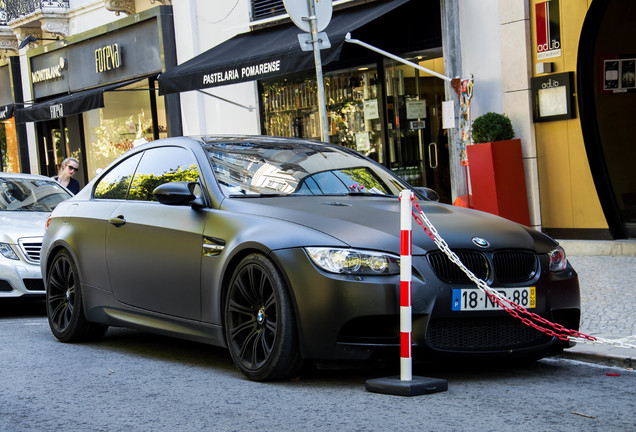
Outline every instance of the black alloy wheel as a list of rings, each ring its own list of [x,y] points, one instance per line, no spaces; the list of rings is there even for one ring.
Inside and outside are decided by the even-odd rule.
[[[70,254],[66,250],[62,250],[54,256],[47,273],[46,288],[46,307],[49,324],[52,332],[57,339],[64,342],[72,342],[98,339],[106,332],[107,326],[88,322],[84,315],[81,286],[77,268]]]
[[[251,254],[243,259],[235,270],[227,294],[225,308],[225,333],[227,342],[233,361],[242,373],[252,380],[263,381],[293,377],[300,369],[302,362],[299,349],[297,331],[290,296],[277,269],[269,259],[259,254]]]

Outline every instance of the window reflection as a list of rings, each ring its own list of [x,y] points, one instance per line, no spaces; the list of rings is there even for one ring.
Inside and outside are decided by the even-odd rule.
[[[173,147],[159,147],[161,148],[150,149],[126,159],[115,167],[100,180],[96,186],[94,197],[100,199],[123,199],[145,201],[156,201],[153,195],[154,189],[162,184],[181,181],[190,182],[197,182],[199,175],[197,165],[193,155],[183,148]]]
[[[361,193],[391,195],[397,195],[404,185],[396,184],[395,179],[373,162],[356,154],[336,148],[316,145],[313,149],[310,145],[298,146],[292,143],[264,147],[254,143],[213,143],[206,147],[215,175],[225,194],[232,196],[245,196],[263,194],[295,194],[312,195]]]
[[[61,202],[71,197],[58,183],[50,180],[29,180],[13,178],[4,178],[0,177],[0,211],[20,211],[43,212],[50,212]]]
[[[117,165],[98,182],[95,189],[94,197],[98,199],[124,199],[126,198],[132,177],[141,157],[141,154],[137,154],[125,160]]]

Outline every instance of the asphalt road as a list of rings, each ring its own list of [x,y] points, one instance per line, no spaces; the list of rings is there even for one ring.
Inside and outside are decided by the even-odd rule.
[[[636,431],[635,408],[636,372],[561,359],[548,359],[526,365],[492,364],[470,365],[436,364],[415,368],[414,375],[447,378],[449,387],[447,392],[411,397],[403,397],[366,392],[363,387],[366,379],[390,375],[399,371],[308,371],[296,380],[273,383],[257,383],[246,380],[234,367],[226,350],[128,330],[110,329],[102,342],[76,345],[59,343],[51,334],[41,304],[27,307],[0,305],[0,431],[220,431],[375,431],[398,430],[436,431],[573,431]]]

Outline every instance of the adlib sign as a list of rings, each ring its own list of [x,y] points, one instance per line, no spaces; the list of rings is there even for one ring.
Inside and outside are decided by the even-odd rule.
[[[559,13],[559,0],[552,0],[535,4],[537,44],[536,42],[537,56],[538,60],[561,56],[560,18]]]
[[[66,69],[67,65],[65,57],[60,57],[57,64],[31,72],[31,79],[34,84],[51,80],[61,78],[63,77],[62,72]]]

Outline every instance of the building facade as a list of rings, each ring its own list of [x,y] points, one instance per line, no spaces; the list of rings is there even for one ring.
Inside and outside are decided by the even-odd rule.
[[[366,153],[414,185],[436,188],[443,202],[451,203],[471,194],[470,164],[464,156],[472,119],[489,112],[505,113],[512,121],[516,136],[521,142],[530,225],[559,238],[604,239],[634,237],[636,187],[628,163],[634,149],[627,122],[633,110],[634,41],[626,32],[633,22],[634,6],[617,0],[570,1],[566,0],[333,0],[333,15],[326,29],[331,46],[322,50],[329,141]],[[0,62],[0,76],[18,74],[0,88],[0,106],[15,114],[2,120],[4,127],[3,168],[52,174],[64,155],[80,156],[83,182],[88,181],[112,159],[138,142],[179,134],[262,134],[319,139],[321,134],[313,53],[301,51],[296,35],[303,32],[291,23],[282,0],[193,0],[167,1],[35,1],[37,13],[0,22],[0,46],[20,59]],[[345,35],[383,49],[423,68],[419,69],[347,41]],[[28,36],[37,20],[40,40],[18,49],[17,44]],[[65,69],[52,79],[45,76],[63,60]]]

